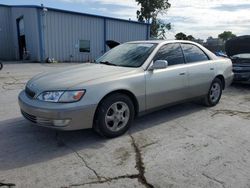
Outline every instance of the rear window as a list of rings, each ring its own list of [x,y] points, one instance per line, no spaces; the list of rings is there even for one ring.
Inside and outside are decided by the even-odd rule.
[[[183,50],[184,55],[187,63],[191,63],[205,61],[209,60],[209,59],[205,53],[198,47],[192,44],[181,44],[181,46]]]

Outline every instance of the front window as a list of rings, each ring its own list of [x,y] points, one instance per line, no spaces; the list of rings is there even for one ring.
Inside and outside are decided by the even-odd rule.
[[[154,49],[156,45],[157,44],[149,43],[125,43],[116,47],[109,51],[98,59],[96,61],[97,63],[101,63],[111,65],[117,66],[132,67],[140,67],[145,61]]]
[[[168,62],[168,66],[182,64],[184,64],[184,59],[181,47],[180,48],[180,44],[176,43],[172,44],[169,44],[165,45],[162,47],[160,49],[157,53],[155,57],[154,56],[154,61],[159,60],[167,60]]]

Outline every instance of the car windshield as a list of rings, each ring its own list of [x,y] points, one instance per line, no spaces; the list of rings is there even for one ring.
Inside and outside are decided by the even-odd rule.
[[[238,59],[236,58],[245,59],[250,59],[250,53],[242,53],[244,54],[239,54],[232,56],[233,58]]]
[[[149,43],[124,43],[112,49],[96,60],[96,63],[99,63],[116,66],[133,67],[140,67],[145,61],[151,53],[155,47],[156,45],[157,44]]]

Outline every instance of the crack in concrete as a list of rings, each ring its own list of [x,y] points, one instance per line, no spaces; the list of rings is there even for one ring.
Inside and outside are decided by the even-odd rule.
[[[79,154],[79,152],[78,152],[72,148],[70,149],[75,153],[77,157],[81,159],[85,166],[94,173],[98,180],[98,181],[102,181],[102,178],[107,179],[105,178],[100,176],[96,171],[96,170],[89,166],[88,164],[84,158],[84,157]]]
[[[143,161],[141,152],[139,147],[138,147],[134,138],[130,133],[129,135],[132,141],[131,145],[133,146],[135,153],[136,157],[135,155],[136,161],[136,166],[135,166],[139,173],[138,176],[138,181],[144,185],[145,187],[149,188],[153,188],[154,186],[152,184],[148,183],[146,178],[145,175],[145,170],[144,163]]]
[[[134,174],[130,175],[125,175],[109,178],[105,178],[105,180],[101,180],[89,182],[80,184],[73,184],[68,187],[71,187],[82,186],[86,185],[97,184],[101,184],[111,182],[115,180],[124,179],[138,179],[138,174]]]
[[[103,180],[101,179],[106,179],[105,177],[101,177],[94,169],[90,167],[86,161],[83,156],[79,155],[81,154],[73,148],[68,145],[62,140],[59,137],[59,135],[57,131],[56,134],[55,138],[57,142],[57,145],[60,147],[64,146],[68,148],[74,152],[77,157],[81,159],[81,160],[88,169],[94,173],[98,180],[99,181]]]
[[[145,176],[145,169],[143,161],[141,152],[139,147],[138,147],[134,138],[130,133],[129,136],[131,139],[131,144],[135,152],[135,157],[136,163],[135,167],[138,171],[138,174],[134,174],[128,175],[130,174],[120,176],[112,177],[103,177],[99,176],[97,172],[92,168],[88,166],[88,165],[84,159],[78,152],[71,148],[71,150],[75,152],[79,158],[81,158],[87,167],[93,171],[96,175],[98,177],[99,177],[97,181],[85,182],[87,183],[73,184],[69,185],[69,187],[84,186],[84,185],[97,184],[101,184],[109,182],[116,180],[123,179],[136,179],[147,188],[154,188],[154,186],[148,182]]]
[[[17,186],[13,183],[6,183],[0,182],[0,187],[4,187],[3,186],[11,188],[12,187]]]
[[[225,188],[225,182],[219,180],[214,177],[212,177],[204,173],[202,173],[203,176],[209,179],[222,185],[223,188]]]
[[[158,143],[158,141],[155,141],[144,145],[140,147],[141,149],[144,148],[148,147],[152,145],[154,145]]]
[[[210,116],[213,117],[219,114],[222,114],[232,116],[239,116],[245,119],[250,119],[250,112],[240,111],[234,110],[223,109],[219,110],[213,110],[214,113]]]

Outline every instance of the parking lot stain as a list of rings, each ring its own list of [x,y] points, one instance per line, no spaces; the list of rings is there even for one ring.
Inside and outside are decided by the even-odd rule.
[[[117,160],[118,161],[117,166],[121,166],[126,163],[126,162],[129,158],[131,155],[131,153],[124,147],[119,147],[121,148],[117,148],[114,153],[114,155]]]
[[[245,99],[246,101],[250,102],[250,96],[246,96]]]
[[[214,110],[214,113],[210,116],[212,117],[216,116],[220,114],[222,114],[232,116],[237,116],[241,117],[245,119],[250,119],[250,112],[240,111],[234,110],[223,109],[219,110]]]
[[[207,163],[202,166],[206,167],[209,166],[213,164],[217,161],[221,160],[223,158],[220,156],[216,156],[212,158],[207,162]]]

